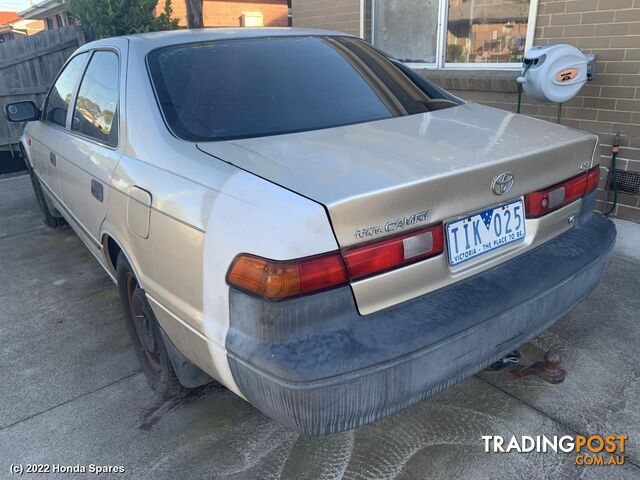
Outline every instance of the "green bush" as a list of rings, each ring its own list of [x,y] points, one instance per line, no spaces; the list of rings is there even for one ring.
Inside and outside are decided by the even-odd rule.
[[[177,29],[179,20],[172,18],[171,0],[165,0],[162,12],[155,17],[154,13],[159,0],[64,0],[65,6],[81,23],[92,31],[97,38],[101,38],[153,31]]]

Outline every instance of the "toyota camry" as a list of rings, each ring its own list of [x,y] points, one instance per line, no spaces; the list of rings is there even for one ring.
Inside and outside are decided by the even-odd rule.
[[[151,387],[166,396],[216,380],[270,416],[298,431],[321,435],[352,428],[397,412],[483,369],[550,327],[592,291],[609,265],[616,233],[613,224],[592,210],[600,173],[594,135],[510,112],[463,101],[358,38],[335,32],[297,29],[220,29],[153,33],[105,39],[81,46],[67,61],[41,106],[25,101],[7,105],[8,119],[27,123],[20,142],[44,222],[54,228],[70,224],[118,287],[131,340]]]

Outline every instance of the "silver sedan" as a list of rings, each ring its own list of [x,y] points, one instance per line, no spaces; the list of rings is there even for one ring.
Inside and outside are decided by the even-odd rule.
[[[166,396],[216,380],[275,419],[299,431],[320,435],[352,428],[403,409],[483,369],[552,325],[592,291],[608,266],[616,234],[612,223],[592,211],[600,173],[594,135],[497,109],[464,102],[359,39],[342,33],[294,29],[222,29],[143,34],[102,40],[81,46],[67,61],[41,107],[23,101],[6,106],[11,121],[27,121],[21,144],[45,224],[55,228],[70,224],[118,286],[132,342],[151,387]]]

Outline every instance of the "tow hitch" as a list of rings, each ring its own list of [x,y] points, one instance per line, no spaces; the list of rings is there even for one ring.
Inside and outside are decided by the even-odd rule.
[[[561,358],[558,353],[551,351],[546,352],[543,360],[534,363],[527,367],[520,365],[521,356],[520,351],[516,350],[486,369],[489,371],[500,371],[511,365],[511,368],[507,370],[507,377],[513,379],[519,379],[528,376],[537,376],[548,383],[553,384],[558,384],[563,382],[566,377],[566,371],[560,367]]]

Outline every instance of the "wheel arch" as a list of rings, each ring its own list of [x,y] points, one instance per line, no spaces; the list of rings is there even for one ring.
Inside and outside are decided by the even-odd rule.
[[[26,166],[29,172],[33,169],[33,167],[31,159],[29,153],[29,149],[27,145],[26,146],[27,140],[24,133],[20,138],[19,143],[19,148],[23,157],[24,157],[25,166]]]
[[[122,242],[119,241],[114,233],[109,230],[104,230],[101,234],[101,243],[105,266],[112,277],[117,280],[117,259],[119,254],[122,253],[125,257],[134,273],[139,284],[144,290],[144,285],[135,263],[127,250],[123,246]]]

